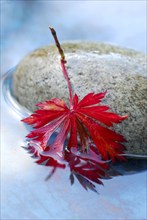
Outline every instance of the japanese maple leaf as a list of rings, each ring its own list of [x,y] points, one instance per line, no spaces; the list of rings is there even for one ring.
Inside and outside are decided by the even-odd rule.
[[[116,158],[121,158],[121,154],[124,149],[123,145],[120,142],[126,141],[125,140],[122,135],[116,133],[108,128],[102,126],[102,123],[108,126],[113,126],[113,123],[119,123],[127,117],[125,116],[119,116],[114,113],[106,111],[109,109],[107,106],[97,106],[96,104],[100,102],[105,95],[105,93],[93,94],[95,93],[90,93],[84,97],[81,101],[78,101],[78,96],[75,94],[72,100],[72,104],[69,109],[64,101],[55,98],[38,104],[36,105],[40,107],[40,109],[35,111],[32,115],[26,118],[21,121],[34,126],[34,130],[30,132],[26,137],[33,140],[34,144],[36,141],[41,147],[44,151],[48,147],[50,147],[50,151],[54,151],[54,153],[58,154],[62,154],[64,149],[65,145],[64,145],[69,133],[69,139],[66,147],[69,150],[74,147],[84,152],[86,150],[88,154],[88,149],[90,144],[95,145],[101,155],[102,155],[103,159],[108,160],[110,157],[113,161]],[[58,129],[58,134],[52,143],[49,142],[51,137]]]
[[[96,182],[97,174],[92,171],[96,169],[95,164],[101,154],[101,159],[106,161],[110,159],[114,161],[117,159],[124,159],[122,155],[125,148],[121,143],[126,141],[123,136],[112,130],[113,124],[122,122],[128,116],[121,116],[109,111],[109,107],[104,105],[99,105],[107,92],[96,93],[89,93],[80,101],[77,94],[73,94],[65,65],[66,63],[65,56],[58,40],[54,29],[50,28],[55,40],[55,42],[61,56],[61,68],[68,85],[70,105],[69,106],[61,99],[54,98],[37,104],[39,109],[29,116],[21,121],[33,126],[34,129],[27,135],[30,143],[28,149],[37,157],[40,164],[45,163],[55,168],[59,167],[64,169],[66,160],[68,162],[72,172],[77,175],[78,178],[83,178],[80,176],[86,176],[87,178],[91,175],[92,180]],[[79,168],[75,166],[76,162],[77,158],[81,161],[85,161],[85,165]],[[74,152],[85,155],[81,158]],[[55,138],[52,137],[56,134]],[[68,157],[66,156],[68,151]]]

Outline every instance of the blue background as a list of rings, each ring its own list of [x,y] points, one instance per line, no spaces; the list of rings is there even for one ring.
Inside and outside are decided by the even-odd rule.
[[[58,33],[59,37],[61,41],[76,40],[80,40],[99,41],[111,43],[145,52],[146,44],[146,1],[142,0],[134,1],[136,0],[125,0],[121,1],[119,0],[113,1],[109,0],[97,1],[55,1],[17,0],[10,1],[6,0],[1,0],[1,64],[1,72],[2,74],[15,65],[29,52],[39,47],[54,42],[49,32],[48,27],[49,25],[54,27]]]

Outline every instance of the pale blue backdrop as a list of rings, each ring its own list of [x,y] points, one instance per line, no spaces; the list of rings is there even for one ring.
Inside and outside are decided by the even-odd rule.
[[[146,0],[121,0],[85,1],[71,1],[27,0],[15,0],[11,1],[7,0],[1,0],[1,37],[2,35],[1,47],[2,53],[1,58],[2,62],[1,71],[3,73],[13,66],[17,64],[23,57],[26,54],[30,51],[36,48],[53,42],[52,38],[48,30],[48,26],[50,25],[55,27],[58,33],[60,40],[64,41],[71,40],[79,40],[102,41],[111,43],[145,52],[146,36]]]

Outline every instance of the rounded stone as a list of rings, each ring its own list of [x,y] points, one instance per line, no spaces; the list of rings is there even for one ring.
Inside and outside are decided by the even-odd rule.
[[[66,56],[67,64],[66,64],[69,76],[74,90],[78,95],[81,98],[91,91],[96,93],[108,90],[106,97],[102,102],[110,107],[111,111],[121,115],[128,114],[128,119],[119,124],[114,126],[115,130],[123,135],[129,141],[125,144],[128,153],[135,154],[147,155],[147,124],[146,119],[147,113],[146,108],[147,104],[146,63],[146,56],[139,52],[110,45],[101,43],[86,43],[72,43],[62,44]],[[62,98],[67,102],[69,102],[67,85],[60,67],[60,57],[55,46],[47,46],[36,50],[27,55],[19,64],[17,67],[13,77],[13,92],[16,98],[22,106],[23,105],[33,112],[36,108],[35,104],[42,101],[50,99],[54,97],[58,98]]]

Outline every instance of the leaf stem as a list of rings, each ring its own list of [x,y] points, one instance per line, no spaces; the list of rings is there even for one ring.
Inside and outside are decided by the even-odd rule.
[[[68,75],[65,64],[66,62],[64,53],[62,48],[61,47],[60,43],[59,43],[57,35],[55,30],[53,29],[55,28],[49,27],[50,30],[52,34],[55,41],[56,46],[58,49],[59,53],[61,57],[61,59],[60,59],[62,71],[67,82],[68,86],[69,93],[70,103],[70,107],[71,107],[73,106],[72,101],[73,100],[72,95],[72,89],[69,77],[68,76]]]

